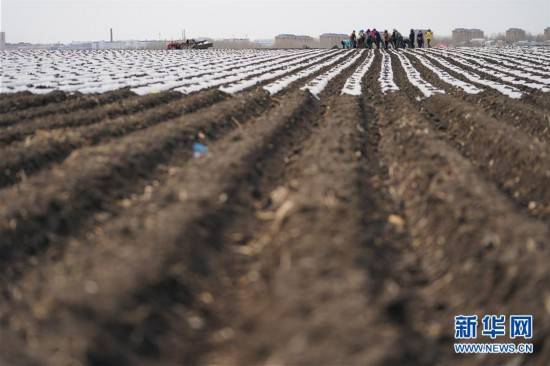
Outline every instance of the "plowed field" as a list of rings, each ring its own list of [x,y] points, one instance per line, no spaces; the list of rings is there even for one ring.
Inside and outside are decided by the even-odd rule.
[[[550,50],[542,48],[508,48],[504,49],[356,50],[316,50],[145,52],[3,52],[0,99],[0,365],[462,365],[549,365],[550,357]],[[533,355],[455,355],[454,316],[461,314],[530,314],[534,315]],[[193,145],[199,142],[209,147],[206,156],[193,156]]]

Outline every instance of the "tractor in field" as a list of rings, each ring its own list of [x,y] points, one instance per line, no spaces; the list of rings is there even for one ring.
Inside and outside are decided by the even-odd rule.
[[[213,47],[213,43],[205,40],[201,41],[197,41],[193,39],[189,40],[189,39],[184,42],[183,41],[181,42],[173,41],[168,44],[167,47],[168,50],[174,50],[195,49],[207,49]]]

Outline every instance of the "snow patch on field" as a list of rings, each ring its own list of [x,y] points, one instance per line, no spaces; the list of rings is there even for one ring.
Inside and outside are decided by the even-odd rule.
[[[523,68],[519,67],[521,69],[512,69],[506,66],[512,65],[517,68],[519,66],[509,63],[505,63],[501,60],[502,65],[498,65],[492,62],[488,62],[483,58],[484,56],[476,52],[472,53],[467,51],[461,50],[459,51],[453,51],[454,54],[458,55],[464,59],[471,61],[479,65],[495,70],[510,74],[525,79],[534,81],[541,84],[550,85],[550,78],[545,77],[533,74],[527,71]]]
[[[176,69],[174,74],[167,78],[165,75],[138,88],[131,89],[136,93],[141,95],[161,91],[174,89],[196,83],[201,84],[205,80],[219,78],[230,75],[234,75],[240,71],[254,65],[263,65],[267,62],[278,60],[281,61],[293,59],[301,54],[293,55],[288,53],[269,55],[259,53],[257,56],[247,57],[241,60],[239,58],[225,57],[221,59],[214,57],[196,65],[192,65],[192,71],[181,74],[178,74]],[[300,55],[305,55],[305,52]]]
[[[430,97],[436,94],[445,94],[445,91],[438,88],[423,79],[418,71],[414,67],[408,58],[404,56],[401,52],[396,52],[392,50],[391,52],[398,57],[410,83],[417,87],[426,98]]]
[[[42,94],[57,90],[68,92],[99,93],[125,88],[129,88],[136,93],[142,95],[170,90],[190,93],[216,87],[228,93],[236,93],[267,81],[272,82],[264,88],[273,95],[286,88],[295,81],[304,79],[324,68],[335,66],[357,50],[228,50],[210,49],[206,50],[165,51],[159,50],[78,50],[72,51],[16,50],[0,51],[0,93],[11,93],[25,91]],[[463,89],[466,93],[474,93],[481,89],[453,77],[451,70],[467,77],[469,81],[493,88],[510,97],[518,98],[523,94],[513,85],[546,92],[550,91],[550,51],[543,47],[508,47],[504,48],[466,48],[439,50],[435,49],[406,51],[424,57],[417,59],[445,82]],[[361,81],[375,58],[368,57],[347,81],[342,94],[361,95]],[[383,93],[399,90],[395,82],[390,56],[382,49],[382,69],[379,81]],[[414,68],[404,64],[407,76],[415,86],[423,89],[423,94],[435,92],[429,85],[417,78]],[[443,66],[429,57],[450,57],[450,62]]]
[[[500,68],[492,67],[484,67],[483,62],[478,62],[472,63],[457,54],[458,53],[443,51],[434,51],[430,48],[429,52],[433,52],[436,54],[442,55],[451,58],[456,62],[460,64],[473,69],[477,71],[482,72],[497,78],[503,81],[508,82],[515,85],[520,85],[528,87],[534,89],[540,90],[544,92],[550,91],[546,86],[541,84],[524,80],[499,71],[496,71]]]
[[[412,55],[418,59],[423,65],[434,73],[443,81],[453,86],[457,87],[461,89],[465,92],[469,94],[477,94],[483,91],[483,89],[481,89],[472,84],[465,82],[454,77],[445,71],[437,67],[427,59],[419,54],[415,54],[409,51],[404,51],[407,53]]]
[[[391,63],[391,59],[388,53],[381,50],[382,58],[382,66],[380,74],[378,81],[379,81],[382,93],[385,94],[388,92],[398,91],[399,87],[395,84],[393,72]]]
[[[242,91],[264,81],[270,80],[276,78],[300,68],[309,66],[323,61],[332,56],[340,51],[333,51],[329,52],[325,52],[321,53],[321,56],[317,55],[313,56],[301,58],[293,62],[283,63],[279,65],[280,69],[275,71],[266,73],[253,78],[241,80],[236,82],[219,88],[221,91],[232,94]]]
[[[301,62],[300,57],[293,56],[280,59],[273,61],[256,64],[240,68],[234,69],[221,73],[217,73],[215,77],[204,77],[196,79],[192,79],[184,86],[176,88],[175,90],[185,94],[187,94],[209,88],[232,83],[258,75],[270,72],[279,68],[282,63],[291,60]]]
[[[324,62],[310,67],[293,74],[284,77],[263,87],[263,89],[267,91],[272,95],[274,95],[285,89],[292,83],[296,81],[307,77],[322,69],[335,63],[347,56],[354,51],[345,51],[339,53],[334,57]]]
[[[332,68],[328,71],[321,75],[317,77],[300,89],[306,91],[308,91],[314,96],[318,98],[319,94],[324,90],[330,81],[337,76],[343,71],[355,63],[363,54],[364,50],[360,50],[356,55],[336,66]]]
[[[78,51],[12,50],[0,52],[2,71],[0,86],[4,92],[30,91],[36,93],[45,93],[55,90],[88,93],[102,92],[129,87],[139,94],[146,94],[170,89],[187,84],[190,79],[218,77],[222,74],[231,74],[231,71],[242,67],[298,57],[323,52],[319,50],[229,50],[141,51],[102,50]]]
[[[467,54],[471,56],[480,57],[490,60],[494,62],[503,64],[503,65],[525,71],[543,75],[550,76],[550,66],[539,65],[528,62],[523,60],[516,55],[512,56],[510,54],[506,55],[503,55],[499,53],[491,52],[479,49],[472,49],[471,51],[467,51],[461,48],[461,52]]]
[[[362,88],[361,83],[363,78],[366,74],[370,68],[374,60],[374,52],[370,50],[367,57],[365,60],[355,71],[347,80],[342,90],[341,94],[346,94],[356,96],[360,96],[362,93]]]
[[[433,54],[427,53],[430,51],[423,51],[425,56],[439,63],[452,71],[465,76],[469,80],[476,83],[489,87],[496,90],[502,94],[514,99],[519,99],[523,94],[520,90],[514,87],[496,82],[494,81],[482,78],[477,74],[463,69],[449,62],[444,59]],[[421,52],[419,51],[413,51],[416,52]]]

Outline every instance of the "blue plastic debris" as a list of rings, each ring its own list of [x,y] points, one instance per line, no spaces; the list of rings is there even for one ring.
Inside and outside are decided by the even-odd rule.
[[[194,143],[193,148],[193,154],[194,158],[199,158],[207,155],[208,151],[208,147],[205,145],[201,143]]]

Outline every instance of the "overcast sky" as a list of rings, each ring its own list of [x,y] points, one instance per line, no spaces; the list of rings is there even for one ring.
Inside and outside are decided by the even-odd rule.
[[[270,38],[279,33],[305,34],[315,36],[325,32],[340,32],[347,33],[354,29],[369,28],[388,29],[397,28],[403,31],[413,28],[431,28],[436,34],[449,35],[455,27],[473,27],[483,29],[487,35],[504,31],[510,27],[521,27],[532,33],[542,33],[544,28],[550,26],[550,0],[380,0],[376,1],[324,0],[103,0],[0,0],[2,28],[8,42],[63,42],[87,40],[108,40],[110,27],[114,28],[115,39],[159,39],[179,38],[184,28],[188,37],[206,36],[216,38],[247,37],[252,39]]]

